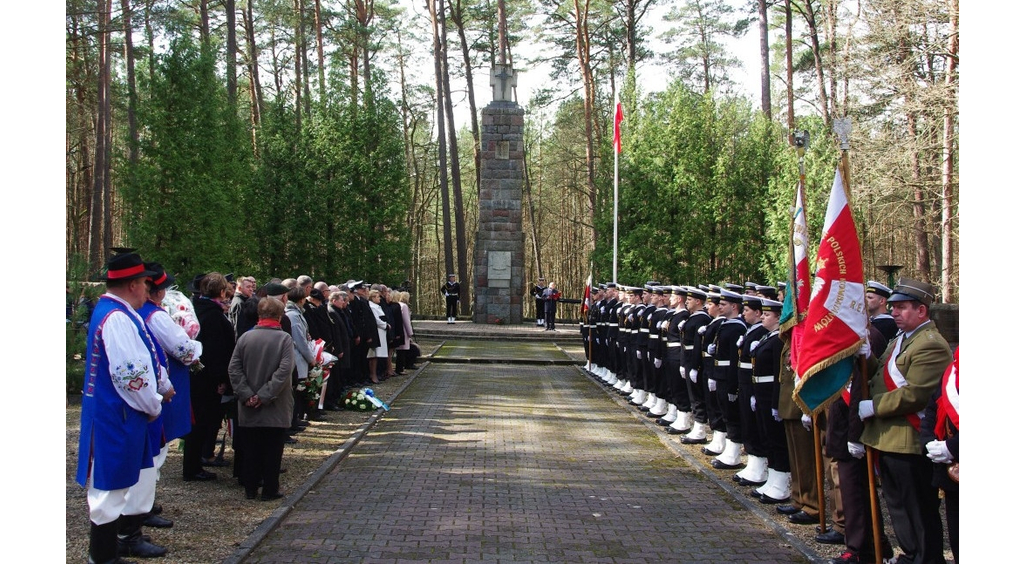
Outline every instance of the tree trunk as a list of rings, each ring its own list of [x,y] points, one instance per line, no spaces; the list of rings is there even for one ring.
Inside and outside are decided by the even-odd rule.
[[[209,6],[209,0],[200,0],[200,37],[203,48],[209,48],[211,44],[210,41],[210,29]]]
[[[137,93],[134,58],[133,31],[131,16],[132,11],[129,0],[121,0],[125,36],[124,45],[126,68],[126,76],[128,92],[128,103],[127,116],[129,135],[129,162],[134,166],[138,161],[138,151],[139,139],[136,119],[137,103],[138,97]]]
[[[302,86],[303,92],[303,111],[308,117],[311,110],[311,100],[309,84],[308,55],[308,49],[306,35],[305,4],[305,0],[296,0],[297,7],[298,23],[300,31],[297,41],[298,51],[296,55],[300,57],[301,63]]]
[[[794,144],[793,134],[796,128],[795,118],[794,101],[793,76],[792,9],[791,0],[785,0],[785,40],[786,62],[787,90],[787,122],[789,133],[790,145]]]
[[[759,36],[761,67],[761,108],[763,113],[767,118],[771,118],[772,113],[771,100],[771,88],[770,57],[768,31],[768,25],[767,0],[758,0]]]
[[[959,43],[959,27],[958,0],[949,0],[950,33],[948,47],[945,83],[946,87],[946,103],[943,109],[943,134],[941,182],[942,186],[942,209],[941,216],[942,262],[940,282],[943,301],[949,304],[953,295],[952,265],[953,259],[953,187],[954,168],[953,155],[956,138],[957,92],[957,75]]]
[[[256,132],[259,127],[264,109],[264,100],[259,75],[259,55],[258,46],[255,39],[255,35],[252,2],[246,4],[246,10],[243,17],[247,41],[248,61],[248,69],[250,77],[251,119],[252,125],[254,154],[258,154],[258,147],[256,141]]]
[[[321,0],[315,0],[315,22],[317,46],[318,68],[319,92],[321,104],[325,102],[327,94],[325,76],[325,64],[323,44],[323,25],[321,9]]]
[[[303,104],[303,84],[305,80],[302,73],[302,61],[303,55],[302,38],[303,32],[301,20],[301,0],[293,0],[293,8],[295,12],[294,39],[294,48],[295,52],[294,63],[294,71],[295,81],[294,85],[295,115],[296,132],[301,131]]]
[[[236,31],[236,17],[235,0],[225,0],[225,4],[227,35],[226,39],[227,43],[226,48],[226,71],[228,99],[232,107],[236,107],[237,101],[237,53],[238,49]]]
[[[480,135],[475,98],[475,89],[473,83],[473,70],[468,43],[465,31],[465,16],[460,0],[455,0],[455,5],[452,9],[452,20],[456,25],[460,40],[460,44],[466,76],[468,99],[470,110],[470,122],[473,139],[474,159],[474,166],[476,181],[475,183],[478,199],[481,187],[480,168],[481,164],[480,147]]]
[[[109,162],[111,134],[109,129],[111,122],[110,88],[111,42],[111,0],[97,0],[98,16],[98,52],[96,134],[93,173],[92,207],[90,211],[89,263],[91,271],[98,272],[104,263],[106,254],[111,245],[109,201],[110,197]]]
[[[445,130],[444,97],[442,54],[439,17],[437,11],[437,0],[427,0],[427,6],[430,14],[434,41],[435,79],[437,110],[438,154],[443,221],[444,255],[446,274],[455,273],[455,262],[453,254],[452,243],[451,214],[448,189],[448,167]]]
[[[819,94],[819,99],[823,119],[826,125],[826,130],[831,131],[832,118],[829,108],[829,100],[826,88],[826,80],[824,74],[824,68],[817,27],[812,0],[804,0],[805,6],[804,16],[808,26],[808,33],[817,77]]]
[[[595,218],[597,195],[596,183],[594,107],[596,96],[596,86],[594,82],[591,60],[589,25],[589,14],[590,0],[574,0],[574,10],[576,34],[576,46],[578,62],[580,66],[584,89],[583,103],[584,107],[586,150],[587,184],[588,206],[586,216],[592,228],[591,246],[589,250],[595,249],[599,234],[596,227]]]
[[[450,76],[448,65],[446,14],[443,0],[438,4],[439,10],[438,18],[440,25],[441,76],[443,89],[443,97],[448,129],[448,141],[450,156],[452,189],[454,209],[456,252],[458,275],[460,281],[468,281],[467,258],[467,241],[461,184],[461,171],[451,95]],[[463,282],[460,286],[460,310],[463,315],[469,314],[469,284]]]

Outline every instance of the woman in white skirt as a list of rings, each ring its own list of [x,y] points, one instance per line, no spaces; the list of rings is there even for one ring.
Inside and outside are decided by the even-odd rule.
[[[380,304],[381,300],[381,296],[379,290],[370,290],[368,296],[370,308],[373,314],[376,324],[378,332],[380,345],[376,348],[371,348],[368,352],[368,357],[369,371],[372,383],[380,383],[377,374],[377,358],[387,359],[389,355],[387,347],[387,331],[389,326],[385,320],[386,317]]]

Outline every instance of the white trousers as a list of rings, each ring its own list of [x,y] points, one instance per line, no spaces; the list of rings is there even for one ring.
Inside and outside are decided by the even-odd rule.
[[[167,454],[166,444],[154,459],[154,466],[140,470],[139,480],[129,488],[114,490],[101,490],[92,486],[92,470],[90,474],[87,497],[91,522],[101,525],[115,521],[121,515],[136,515],[148,513],[154,505],[156,484],[159,478],[159,470],[166,460]]]

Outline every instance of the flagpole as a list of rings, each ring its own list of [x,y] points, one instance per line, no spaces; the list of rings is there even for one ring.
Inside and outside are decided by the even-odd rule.
[[[873,540],[876,564],[882,564],[881,520],[874,468],[877,454],[873,448],[866,446],[866,462],[868,469],[868,481]],[[852,123],[850,117],[833,120],[833,129],[840,141],[841,161],[840,168],[847,199],[852,208],[852,186],[850,181],[849,160],[849,137],[852,130]],[[866,360],[861,356],[858,360],[859,369],[861,373],[861,383],[862,399],[870,396]]]
[[[613,147],[614,161],[613,202],[613,254],[612,277],[612,282],[618,284],[617,276],[618,254],[618,224],[619,172],[619,152],[621,148],[621,132],[619,129],[619,123],[616,123],[617,139],[617,145]],[[618,118],[620,100],[616,92],[616,118]]]

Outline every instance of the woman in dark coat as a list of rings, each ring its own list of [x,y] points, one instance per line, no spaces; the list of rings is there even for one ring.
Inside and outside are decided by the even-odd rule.
[[[280,320],[284,312],[284,305],[278,300],[263,298],[258,305],[259,320],[256,326],[239,339],[229,366],[230,380],[238,399],[239,426],[245,429],[241,471],[247,499],[254,499],[261,482],[263,487],[262,500],[272,500],[282,497],[279,487],[279,476],[285,438],[292,421],[293,396],[291,388],[291,379],[294,363],[294,348],[291,336],[282,330]]]
[[[202,277],[199,287],[200,292],[193,302],[200,329],[197,339],[204,346],[200,360],[203,369],[190,373],[190,392],[194,422],[191,432],[184,437],[183,462],[183,480],[188,481],[202,481],[216,479],[216,474],[202,470],[202,451],[206,443],[215,441],[222,421],[221,395],[227,393],[229,385],[228,367],[235,345],[234,330],[225,313],[223,305],[232,297],[229,283],[223,275],[215,272]]]

